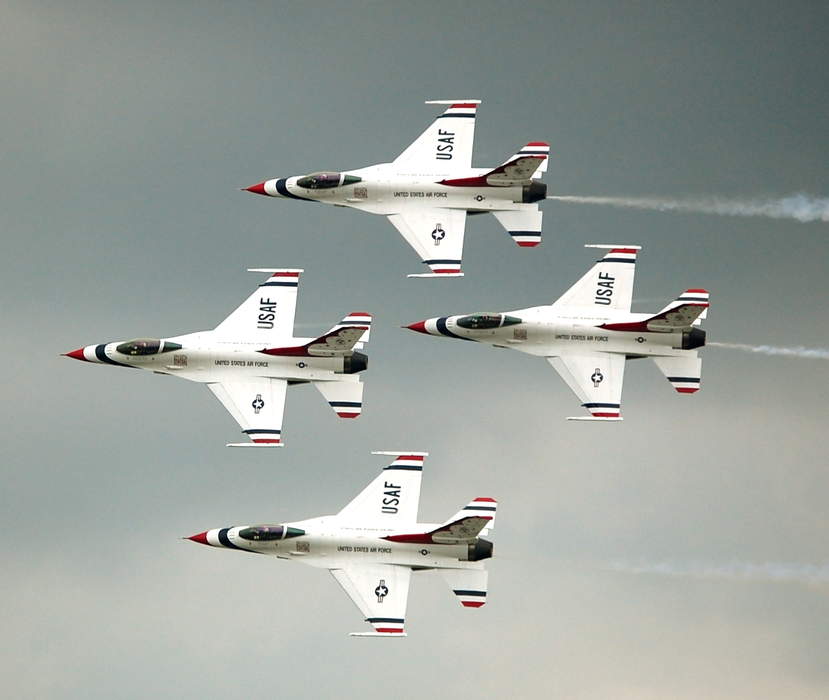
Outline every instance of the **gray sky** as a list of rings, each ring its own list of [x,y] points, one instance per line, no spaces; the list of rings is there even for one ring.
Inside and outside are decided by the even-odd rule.
[[[496,164],[528,140],[550,141],[549,190],[567,195],[740,196],[829,195],[826,75],[828,11],[823,3],[507,3],[49,2],[8,0],[0,6],[0,213],[3,351],[0,454],[2,543],[0,687],[4,696],[49,698],[480,697],[655,698],[825,698],[829,689],[829,593],[827,548],[825,416],[829,363],[706,348],[702,392],[677,396],[652,363],[633,363],[627,371],[622,425],[572,424],[577,401],[544,361],[415,335],[398,326],[439,314],[544,304],[558,297],[592,262],[586,242],[641,243],[634,310],[655,310],[687,287],[703,286],[713,293],[708,338],[728,343],[827,346],[827,225],[545,203],[544,244],[533,250],[516,247],[489,216],[468,223],[463,281],[406,280],[421,264],[383,217],[255,197],[237,190],[269,177],[366,165],[394,158],[436,114],[425,98],[481,98],[474,165]],[[501,502],[488,605],[476,613],[460,608],[437,575],[414,576],[405,640],[384,644],[345,636],[362,625],[359,613],[326,572],[207,549],[178,539],[214,526],[304,518],[336,511],[384,466],[370,449],[426,449],[421,519],[441,520],[475,495],[495,496]],[[226,450],[236,424],[204,387],[157,376],[82,365],[57,356],[85,344],[141,335],[169,335],[213,327],[259,282],[249,267],[304,266],[296,320],[309,334],[360,308],[375,313],[363,417],[340,422],[308,387],[289,392],[283,451]]]

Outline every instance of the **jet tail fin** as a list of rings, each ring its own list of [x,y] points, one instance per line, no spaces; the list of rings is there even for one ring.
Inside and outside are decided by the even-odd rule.
[[[697,356],[684,356],[680,357],[652,357],[655,363],[678,393],[694,393],[699,390],[701,381],[701,368],[702,360]]]
[[[488,586],[488,571],[484,569],[440,569],[439,572],[441,576],[448,584],[460,603],[466,608],[478,608],[483,606],[486,602]]]

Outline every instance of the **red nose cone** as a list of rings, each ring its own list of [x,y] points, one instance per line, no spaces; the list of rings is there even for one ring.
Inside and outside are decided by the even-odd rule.
[[[192,541],[206,545],[210,545],[207,539],[207,531],[201,533],[193,535],[187,538]]]
[[[260,183],[256,184],[246,188],[245,189],[250,192],[262,195],[267,195],[265,188],[265,181]]]
[[[68,353],[65,353],[64,356],[70,357],[74,359],[83,361],[87,361],[84,355],[84,349],[83,347]]]
[[[425,321],[419,321],[406,326],[404,327],[420,333],[429,334],[425,327]]]

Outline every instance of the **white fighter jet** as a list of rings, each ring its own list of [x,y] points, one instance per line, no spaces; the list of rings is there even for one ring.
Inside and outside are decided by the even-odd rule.
[[[286,392],[290,385],[310,383],[317,387],[337,415],[342,418],[356,418],[361,414],[363,385],[357,374],[367,368],[367,356],[359,351],[369,339],[371,314],[354,311],[319,338],[293,338],[294,317],[301,269],[251,269],[250,272],[269,273],[269,277],[232,313],[214,329],[162,339],[144,338],[86,346],[65,354],[75,359],[95,363],[148,370],[206,384],[236,420],[251,442],[227,444],[232,447],[282,447],[281,433]]]
[[[651,357],[678,393],[694,393],[700,388],[701,362],[696,349],[705,345],[706,333],[698,327],[707,314],[710,293],[703,289],[689,289],[656,314],[631,313],[635,263],[640,245],[587,245],[609,251],[575,284],[553,304],[499,313],[479,313],[432,318],[405,326],[420,333],[481,342],[545,358],[557,371],[591,414],[570,420],[621,421],[621,397],[626,359]]]
[[[355,636],[403,637],[411,572],[437,569],[462,605],[477,609],[486,603],[488,573],[482,562],[493,554],[493,543],[483,538],[493,527],[497,504],[493,498],[476,498],[442,524],[417,523],[423,462],[427,452],[373,452],[396,457],[367,487],[337,514],[281,524],[247,525],[208,530],[186,538],[210,546],[270,555],[329,570],[375,630],[351,634]]]
[[[393,161],[341,172],[316,172],[308,175],[271,179],[244,189],[266,196],[325,203],[358,209],[369,213],[385,215],[431,269],[431,273],[413,274],[408,277],[460,277],[464,236],[467,214],[492,213],[519,246],[534,247],[541,241],[542,217],[538,202],[546,198],[546,185],[538,180],[547,169],[549,144],[541,142],[530,142],[499,166],[492,168],[475,168],[471,166],[476,110],[480,100],[436,100],[425,103],[449,105],[418,138]]]

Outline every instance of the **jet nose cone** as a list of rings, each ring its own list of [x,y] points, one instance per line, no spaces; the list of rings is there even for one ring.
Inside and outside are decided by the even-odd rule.
[[[83,361],[87,361],[84,355],[84,348],[82,347],[78,349],[64,354],[63,355],[74,359]]]
[[[243,189],[246,191],[262,195],[267,195],[265,188],[265,181],[260,183],[256,184]]]
[[[403,327],[420,333],[429,334],[425,327],[426,321],[419,321],[408,325]]]
[[[191,537],[185,538],[204,545],[209,545],[207,538],[207,531],[189,536]]]

